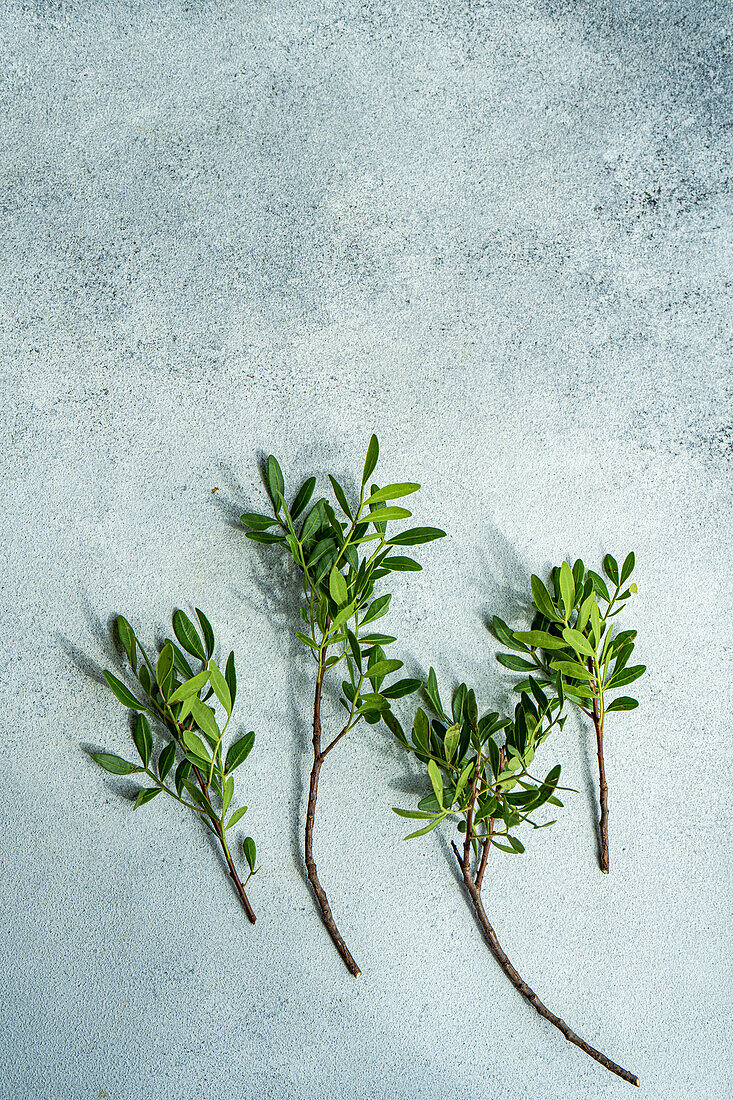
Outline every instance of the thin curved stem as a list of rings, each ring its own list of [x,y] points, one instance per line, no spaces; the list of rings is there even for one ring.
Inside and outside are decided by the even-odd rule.
[[[322,655],[315,689],[313,727],[313,765],[311,770],[305,832],[305,861],[308,877],[316,897],[324,924],[336,948],[350,973],[356,978],[361,972],[340,933],[336,924],[325,892],[318,877],[316,865],[313,855],[313,837],[319,778],[324,756],[321,750],[321,721],[320,712],[324,670],[324,661]]]
[[[538,1014],[556,1027],[568,1041],[574,1044],[605,1068],[631,1084],[639,1086],[638,1077],[612,1061],[604,1054],[589,1044],[579,1036],[559,1017],[549,1010],[517,972],[502,949],[495,932],[489,921],[482,902],[480,885],[473,878],[470,868],[470,844],[464,846],[462,856],[454,844],[453,849],[461,867],[465,886],[491,951],[503,971],[520,994],[534,1007]]]

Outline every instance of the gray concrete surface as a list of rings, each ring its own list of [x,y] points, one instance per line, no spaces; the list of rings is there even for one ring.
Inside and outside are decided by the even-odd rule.
[[[470,674],[486,701],[506,690],[484,622],[493,610],[518,623],[524,578],[566,555],[638,552],[638,655],[649,667],[636,713],[615,716],[608,733],[613,874],[598,873],[593,838],[593,757],[587,731],[573,718],[551,755],[579,790],[554,827],[534,836],[523,859],[497,858],[487,876],[487,906],[510,956],[540,994],[582,1034],[641,1075],[645,1097],[711,1100],[730,1094],[727,954],[730,697],[731,5],[723,3],[287,3],[9,1],[0,12],[2,188],[2,573],[3,761],[1,1048],[3,1100],[322,1100],[534,1100],[629,1096],[627,1087],[568,1045],[518,998],[484,947],[440,842],[431,836],[407,846],[392,807],[416,788],[409,765],[379,729],[360,730],[324,772],[318,864],[364,977],[351,980],[317,920],[298,857],[307,751],[308,664],[288,638],[293,593],[231,523],[241,507],[262,501],[258,456],[275,450],[289,479],[333,470],[351,485],[372,430],[382,439],[382,478],[420,480],[417,519],[446,527],[451,540],[424,549],[425,572],[397,583],[391,617],[409,667],[439,666],[444,686]],[[83,754],[84,743],[126,748],[126,716],[97,679],[116,659],[106,621],[120,610],[151,640],[176,606],[202,605],[240,661],[239,725],[260,738],[242,776],[264,868],[250,891],[260,919],[248,927],[200,831],[159,799],[137,814]]]

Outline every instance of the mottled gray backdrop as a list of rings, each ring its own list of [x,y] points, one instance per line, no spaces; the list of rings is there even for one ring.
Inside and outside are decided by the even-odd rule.
[[[731,3],[426,0],[318,2],[13,0],[0,13],[2,404],[3,763],[1,1054],[3,1100],[414,1100],[623,1098],[630,1089],[569,1045],[518,997],[485,948],[439,838],[410,842],[389,807],[415,798],[412,768],[380,727],[361,727],[324,770],[317,856],[338,917],[364,973],[356,983],[343,968],[318,920],[299,862],[311,668],[290,635],[294,588],[233,523],[242,508],[261,505],[260,455],[275,450],[291,487],[308,472],[335,471],[351,489],[372,430],[381,436],[381,480],[417,479],[416,520],[445,527],[451,538],[423,549],[424,573],[397,578],[391,616],[409,670],[437,664],[445,690],[471,675],[484,701],[505,699],[506,686],[484,621],[493,610],[519,625],[527,577],[565,556],[637,553],[639,594],[627,619],[639,627],[640,709],[608,722],[613,874],[598,873],[593,836],[595,768],[588,729],[574,717],[548,757],[577,789],[555,827],[534,835],[524,858],[493,856],[485,887],[488,910],[511,958],[542,997],[587,1039],[639,1074],[646,1097],[710,1100],[728,1094],[726,921],[731,575]],[[91,764],[82,745],[127,749],[126,715],[100,682],[100,668],[120,665],[107,623],[120,610],[152,641],[178,606],[201,605],[240,660],[239,728],[257,730],[258,745],[241,774],[263,866],[250,891],[260,919],[249,928],[201,831],[161,798],[134,815],[119,782]]]

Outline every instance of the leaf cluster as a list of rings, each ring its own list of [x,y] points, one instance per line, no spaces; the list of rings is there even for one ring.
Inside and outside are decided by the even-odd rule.
[[[614,631],[613,619],[622,612],[631,596],[637,592],[636,584],[628,582],[635,566],[635,557],[632,551],[620,566],[609,553],[604,559],[603,569],[612,589],[600,574],[586,569],[581,559],[571,566],[566,561],[553,568],[548,587],[534,574],[531,578],[532,602],[536,613],[530,631],[514,631],[496,615],[493,619],[493,632],[500,642],[513,652],[497,654],[498,663],[513,671],[533,674],[541,686],[556,684],[559,673],[565,694],[584,709],[590,700],[598,705],[600,718],[610,711],[632,710],[639,705],[636,699],[621,695],[608,704],[606,693],[630,684],[644,674],[646,665],[629,665],[637,634],[635,630]],[[531,682],[526,678],[515,685],[515,692],[526,692]]]
[[[390,525],[411,517],[409,509],[389,503],[415,493],[421,487],[412,481],[381,486],[370,482],[379,458],[378,437],[372,435],[364,464],[358,500],[350,500],[343,486],[329,474],[333,501],[321,496],[311,505],[317,479],[309,477],[287,504],[283,473],[274,455],[267,459],[265,479],[273,514],[246,513],[241,517],[248,538],[255,542],[278,545],[289,553],[302,578],[303,604],[300,613],[305,628],[295,633],[319,666],[319,675],[342,664],[348,677],[343,683],[342,703],[349,715],[339,738],[361,719],[374,724],[390,709],[391,700],[415,692],[421,684],[417,679],[400,679],[385,685],[385,679],[402,668],[402,662],[388,658],[383,647],[395,641],[394,637],[373,631],[373,624],[388,613],[392,593],[377,591],[377,583],[393,573],[420,571],[420,562],[397,551],[445,537],[445,532],[433,527],[415,527],[395,532]]]
[[[453,696],[450,715],[443,709],[435,672],[431,667],[424,693],[433,718],[420,706],[415,713],[409,741],[399,721],[390,713],[384,720],[401,745],[426,766],[432,791],[418,803],[418,810],[393,809],[400,817],[422,819],[427,823],[404,839],[409,839],[428,833],[448,817],[458,817],[457,829],[467,837],[477,857],[485,843],[515,855],[524,852],[524,846],[512,831],[524,823],[538,829],[554,823],[537,824],[530,816],[546,803],[563,806],[555,794],[560,776],[560,765],[554,766],[542,781],[529,773],[537,749],[555,727],[563,728],[562,695],[546,694],[534,678],[530,678],[528,692],[523,692],[512,717],[501,717],[496,711],[478,715],[475,691],[462,683]],[[503,745],[496,739],[503,730]]]
[[[245,761],[255,742],[253,731],[233,741],[225,752],[224,743],[237,693],[237,681],[234,654],[230,652],[223,673],[213,656],[216,644],[214,632],[205,614],[196,608],[199,630],[181,609],[172,616],[175,639],[166,639],[154,664],[128,621],[121,614],[117,619],[117,632],[137,686],[134,693],[110,670],[103,673],[110,690],[124,706],[138,713],[131,736],[141,763],[135,763],[105,751],[91,756],[105,771],[118,775],[145,774],[154,785],[140,788],[135,800],[135,810],[163,792],[198,814],[226,849],[225,833],[241,819],[248,807],[242,806],[230,813],[234,794],[234,771]],[[251,874],[255,873],[256,850],[253,838],[245,838],[244,850]],[[153,727],[160,743],[154,746]]]

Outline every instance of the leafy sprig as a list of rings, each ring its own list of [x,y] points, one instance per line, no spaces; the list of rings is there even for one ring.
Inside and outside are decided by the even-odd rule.
[[[560,671],[543,686],[531,675],[511,717],[502,717],[496,712],[488,712],[479,717],[475,692],[462,683],[453,697],[450,716],[446,713],[440,697],[435,671],[431,667],[424,693],[434,716],[431,721],[421,706],[415,713],[409,742],[399,720],[389,711],[382,717],[401,745],[424,765],[431,788],[415,810],[393,809],[401,817],[425,820],[425,824],[404,839],[422,836],[450,818],[463,836],[462,846],[452,844],[468,894],[494,957],[518,992],[568,1039],[609,1071],[638,1086],[638,1078],[585,1041],[543,1004],[509,961],[488,918],[482,899],[482,886],[491,847],[512,854],[522,854],[526,848],[513,831],[523,824],[539,830],[555,822],[538,822],[532,816],[546,804],[563,806],[556,792],[570,788],[559,788],[560,766],[555,764],[542,781],[531,774],[536,751],[555,728],[561,730],[565,721],[563,677]],[[503,744],[496,738],[504,731]]]
[[[637,634],[635,630],[614,631],[613,619],[622,612],[638,587],[629,581],[635,565],[635,554],[628,554],[621,567],[609,553],[604,559],[603,569],[612,587],[610,591],[603,577],[577,560],[572,567],[566,561],[552,569],[549,587],[536,575],[531,576],[532,601],[536,614],[530,631],[514,631],[496,615],[492,620],[495,637],[514,652],[497,654],[497,661],[512,671],[533,673],[540,685],[554,682],[558,674],[563,678],[565,694],[594,722],[598,753],[601,815],[599,827],[601,868],[605,873],[609,870],[607,788],[603,750],[603,738],[606,715],[614,711],[629,711],[639,706],[636,699],[625,695],[609,700],[607,695],[634,682],[646,672],[646,665],[629,665]],[[524,679],[515,686],[516,691],[525,693],[531,681]]]
[[[316,665],[313,720],[313,755],[305,833],[305,863],[328,932],[352,975],[361,973],[337,928],[313,858],[313,831],[320,769],[326,757],[361,720],[373,725],[390,711],[391,701],[417,691],[421,681],[413,678],[387,679],[402,668],[402,661],[388,657],[384,648],[395,641],[395,637],[374,631],[374,624],[389,612],[391,593],[377,594],[377,583],[394,573],[420,571],[420,563],[399,551],[444,537],[445,532],[434,527],[414,527],[394,533],[390,525],[411,517],[409,509],[390,503],[414,494],[421,486],[411,481],[380,486],[370,482],[380,456],[377,436],[371,436],[363,469],[358,500],[352,500],[332,474],[329,478],[335,504],[322,496],[310,507],[317,479],[309,477],[287,504],[282,470],[274,455],[267,459],[265,479],[273,514],[247,513],[241,517],[250,541],[278,546],[288,553],[300,574],[302,593],[300,616],[304,628],[294,632]],[[342,728],[323,744],[321,723],[321,702],[324,680],[339,668],[344,672],[340,700],[348,715]]]
[[[136,764],[112,753],[96,752],[90,755],[104,770],[115,775],[145,775],[154,785],[140,788],[134,802],[135,810],[163,793],[196,814],[218,839],[240,899],[252,924],[256,919],[244,889],[256,870],[256,844],[250,836],[243,841],[243,852],[249,872],[243,884],[236,869],[226,833],[240,821],[248,807],[232,808],[234,797],[234,771],[245,761],[256,741],[252,731],[232,742],[225,754],[224,744],[238,690],[234,654],[230,653],[223,673],[214,659],[215,637],[210,622],[202,611],[196,608],[201,633],[182,610],[174,612],[173,629],[177,641],[166,639],[154,664],[128,621],[122,615],[117,618],[117,632],[139,690],[134,693],[112,671],[104,671],[104,678],[116,698],[137,715],[131,736],[141,762]],[[153,730],[160,734],[162,743],[155,749]],[[223,710],[223,720],[216,715],[215,704]],[[190,663],[191,657],[201,667],[195,672]]]

